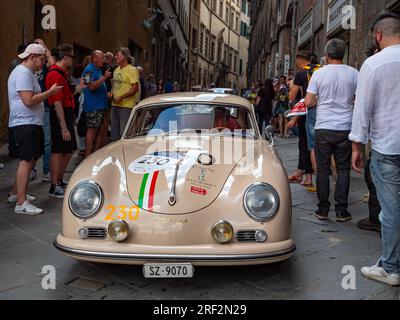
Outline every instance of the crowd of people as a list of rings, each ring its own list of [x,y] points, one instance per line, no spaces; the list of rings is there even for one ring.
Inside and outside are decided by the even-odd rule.
[[[322,66],[317,63],[317,58],[310,52],[302,51],[297,54],[297,72],[287,77],[255,83],[242,95],[255,105],[260,131],[272,123],[282,137],[288,137],[291,130],[299,136],[299,160],[297,169],[289,178],[290,183],[299,183],[318,196],[318,206],[314,216],[321,220],[329,220],[331,183],[330,176],[334,177],[334,192],[336,219],[339,223],[350,221],[353,217],[348,210],[351,166],[358,174],[365,170],[365,178],[370,191],[369,200],[370,217],[359,222],[358,226],[363,229],[380,231],[382,236],[383,254],[376,265],[361,269],[364,276],[392,285],[400,285],[400,145],[398,120],[400,116],[398,85],[400,81],[400,17],[392,14],[383,14],[374,25],[375,48],[363,65],[360,72],[344,63],[346,44],[343,40],[333,39],[328,42],[325,50],[326,65]],[[40,39],[26,48],[19,48],[18,60],[13,61],[8,82],[8,90],[10,110],[10,153],[17,152],[20,162],[16,175],[16,181],[10,193],[8,201],[16,204],[15,213],[34,215],[44,212],[32,204],[35,198],[27,194],[28,182],[37,160],[44,154],[43,168],[44,178],[52,182],[48,195],[58,198],[64,198],[64,173],[77,146],[75,135],[76,121],[80,138],[79,145],[86,158],[107,143],[107,131],[111,126],[111,141],[120,140],[132,110],[141,99],[158,94],[179,91],[179,85],[170,79],[156,82],[154,74],[145,79],[143,67],[135,67],[128,48],[120,48],[113,54],[95,50],[83,65],[73,68],[75,59],[73,47],[69,45],[61,45],[50,51]],[[291,108],[303,98],[308,113],[287,119]],[[316,187],[312,175],[316,173]],[[365,167],[363,159],[369,159]],[[370,148],[362,147],[369,144]]]
[[[346,222],[352,220],[352,214],[348,211],[351,167],[360,174],[364,171],[365,180],[370,193],[364,197],[369,206],[369,217],[358,222],[357,226],[361,229],[381,232],[383,248],[383,254],[378,263],[371,267],[364,267],[361,272],[366,277],[392,285],[400,285],[400,146],[397,137],[399,130],[397,123],[400,116],[398,84],[400,80],[400,17],[390,13],[386,13],[379,17],[373,28],[375,39],[374,50],[368,49],[369,56],[359,72],[344,63],[346,51],[346,43],[340,39],[333,39],[328,42],[325,49],[324,65],[318,65],[317,57],[310,52],[302,51],[298,53],[296,59],[298,71],[293,78],[268,79],[263,86],[260,81],[254,84],[242,95],[254,105],[259,121],[260,132],[266,126],[272,124],[281,137],[287,137],[290,130],[296,128],[299,139],[299,157],[298,168],[289,178],[290,183],[299,183],[318,196],[318,204],[315,216],[320,220],[328,220],[330,209],[331,175],[333,178],[336,222]],[[307,110],[307,115],[294,116],[288,119],[289,110],[303,100]],[[313,174],[316,174],[316,186],[314,186]],[[368,159],[366,166],[363,159]]]
[[[291,81],[294,80],[290,77],[282,76],[278,79],[268,79],[263,83],[259,81],[252,83],[249,89],[243,90],[242,96],[250,101],[255,107],[260,131],[263,132],[265,125],[273,124],[277,133],[279,133],[280,137],[290,137],[289,129],[287,125],[288,121],[286,117],[287,113],[290,111],[289,102],[289,94]]]
[[[9,150],[10,156],[21,159],[17,170],[15,183],[9,195],[8,202],[16,205],[15,212],[20,214],[35,215],[43,213],[43,210],[33,205],[35,197],[27,194],[29,181],[37,178],[36,161],[43,156],[43,181],[50,182],[49,196],[60,199],[64,198],[65,190],[67,184],[64,180],[64,175],[74,153],[79,149],[80,156],[87,157],[104,146],[109,142],[121,139],[132,110],[141,100],[159,94],[177,92],[181,87],[169,78],[164,85],[163,80],[156,81],[155,76],[151,74],[146,78],[143,68],[134,64],[134,60],[128,48],[122,47],[113,53],[96,50],[89,56],[84,59],[83,64],[77,64],[73,46],[64,43],[50,51],[40,38],[27,46],[21,45],[18,49],[18,57],[11,64],[9,71],[8,92],[10,112],[9,123]]]

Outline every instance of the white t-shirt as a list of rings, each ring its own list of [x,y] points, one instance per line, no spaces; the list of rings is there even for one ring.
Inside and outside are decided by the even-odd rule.
[[[307,92],[318,96],[317,115],[316,129],[321,129],[341,131],[350,131],[352,127],[352,122],[354,107],[353,101],[356,93],[358,76],[358,71],[350,66],[344,65],[327,65],[314,73],[309,84]]]
[[[10,109],[9,126],[10,128],[24,125],[36,125],[43,126],[44,104],[41,103],[31,107],[27,107],[23,102],[19,94],[22,91],[29,91],[35,94],[42,93],[41,88],[32,70],[26,67],[21,64],[14,69],[9,78],[8,83],[8,93]]]

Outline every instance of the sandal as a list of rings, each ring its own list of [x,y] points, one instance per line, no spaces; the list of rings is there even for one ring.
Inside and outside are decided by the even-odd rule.
[[[309,193],[311,193],[316,194],[317,192],[317,188],[313,186],[309,187],[306,189]]]
[[[300,186],[301,185],[307,188],[313,187],[313,183],[312,182],[310,183],[300,182]]]
[[[293,176],[288,177],[289,182],[292,183],[301,183],[303,179],[301,179],[303,178],[296,175],[291,175]]]

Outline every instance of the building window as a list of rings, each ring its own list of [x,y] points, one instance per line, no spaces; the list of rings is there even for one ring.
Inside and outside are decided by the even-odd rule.
[[[199,43],[199,53],[202,54],[203,54],[204,44],[204,26],[201,26],[200,32]]]
[[[217,63],[220,63],[221,62],[222,50],[222,42],[220,41],[218,42],[217,55]]]
[[[209,31],[206,31],[205,34],[205,41],[204,52],[204,56],[207,58],[205,59],[209,59]]]
[[[215,51],[216,37],[214,36],[213,35],[211,39],[210,52],[210,58],[211,62],[215,62]]]
[[[240,17],[239,19],[239,14],[236,14],[235,29],[238,33],[239,31],[239,23]]]
[[[197,31],[198,30],[194,29],[192,31],[192,49],[196,49],[198,47],[197,43],[198,43],[197,35]]]
[[[216,12],[217,8],[217,0],[211,0],[211,7],[214,12]]]
[[[234,73],[238,73],[238,52],[235,52],[234,56],[233,69]]]

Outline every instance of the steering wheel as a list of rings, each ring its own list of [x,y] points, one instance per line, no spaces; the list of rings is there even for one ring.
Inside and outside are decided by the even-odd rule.
[[[230,128],[224,127],[216,127],[211,130],[213,130],[224,131],[222,130],[228,129]]]
[[[216,128],[212,128],[210,131],[210,133],[216,134],[214,133],[220,133],[227,129],[229,130],[229,128],[223,127],[214,127]]]

